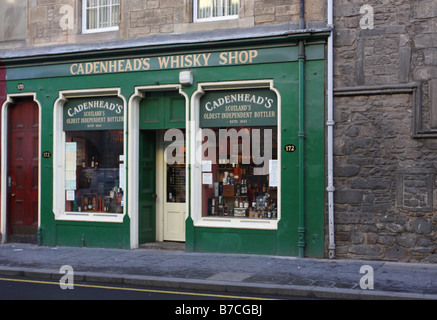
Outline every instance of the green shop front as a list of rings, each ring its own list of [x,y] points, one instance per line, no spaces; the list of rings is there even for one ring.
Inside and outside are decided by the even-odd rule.
[[[309,35],[305,41],[284,36],[248,40],[126,48],[109,51],[91,50],[87,52],[55,54],[10,58],[5,60],[7,97],[2,107],[2,175],[1,230],[3,241],[20,238],[33,239],[42,245],[136,248],[147,242],[175,241],[185,243],[186,251],[243,253],[323,257],[325,250],[325,140],[324,136],[325,108],[325,41],[322,35]]]

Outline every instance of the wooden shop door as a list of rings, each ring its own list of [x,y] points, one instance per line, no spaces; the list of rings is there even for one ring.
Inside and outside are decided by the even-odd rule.
[[[37,105],[33,100],[28,99],[24,100],[18,100],[13,104],[8,107],[8,178],[7,182],[8,188],[8,208],[7,212],[8,230],[9,241],[14,242],[36,242],[37,238],[38,218],[38,185],[39,151],[39,110]]]

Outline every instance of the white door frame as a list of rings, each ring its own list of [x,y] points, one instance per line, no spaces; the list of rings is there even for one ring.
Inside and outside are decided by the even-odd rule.
[[[129,176],[128,185],[128,212],[131,220],[130,227],[130,248],[134,249],[139,247],[138,231],[139,223],[138,211],[139,191],[139,117],[139,106],[140,102],[145,96],[146,92],[172,91],[176,90],[185,98],[186,132],[186,137],[189,137],[189,97],[184,91],[183,93],[181,84],[171,84],[167,85],[137,86],[134,93],[129,100],[129,110],[128,125],[129,129],[128,142],[128,172]],[[188,216],[189,200],[188,195],[189,185],[189,176],[187,173],[186,178],[186,213],[186,217]],[[156,226],[157,241],[162,241],[159,235],[162,230],[162,222]],[[187,155],[189,155],[189,145],[187,142]],[[157,186],[157,190],[164,187]],[[159,200],[157,200],[157,209],[159,205]],[[157,224],[160,219],[156,219]]]

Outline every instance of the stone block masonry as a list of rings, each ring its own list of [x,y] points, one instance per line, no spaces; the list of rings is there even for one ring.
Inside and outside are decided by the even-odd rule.
[[[437,3],[430,0],[366,1],[373,9],[374,26],[370,29],[360,28],[362,2],[340,0],[334,2],[335,27],[334,50],[335,130],[334,149],[336,253],[338,257],[380,260],[437,262],[437,191],[436,187],[437,161],[437,89],[436,49]]]
[[[0,50],[13,47],[26,48],[57,45],[114,41],[155,35],[191,33],[240,28],[248,28],[261,25],[291,24],[296,29],[299,18],[299,2],[291,0],[239,0],[239,6],[238,19],[194,22],[194,0],[126,0],[120,1],[120,15],[119,29],[115,31],[91,33],[83,33],[82,26],[83,18],[82,1],[74,0],[39,0],[25,1],[21,0],[15,6],[11,6],[14,15],[20,13],[19,17],[28,21],[20,21],[20,42],[9,44],[4,40],[16,40],[16,36],[1,32],[5,28],[0,28]],[[306,0],[305,10],[307,22],[317,24],[326,23],[326,1],[318,0]],[[61,23],[70,22],[69,28],[62,28]]]
[[[437,262],[437,216],[435,212],[436,206],[437,184],[436,180],[437,146],[432,140],[418,140],[411,137],[412,119],[411,121],[412,96],[408,94],[336,96],[335,103],[336,107],[335,114],[336,127],[335,136],[335,179],[336,245],[338,257],[378,260]]]

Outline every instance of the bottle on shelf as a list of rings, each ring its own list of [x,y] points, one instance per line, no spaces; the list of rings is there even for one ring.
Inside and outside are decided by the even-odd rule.
[[[234,168],[234,179],[235,181],[239,181],[241,178],[241,167],[240,169],[238,162]]]

